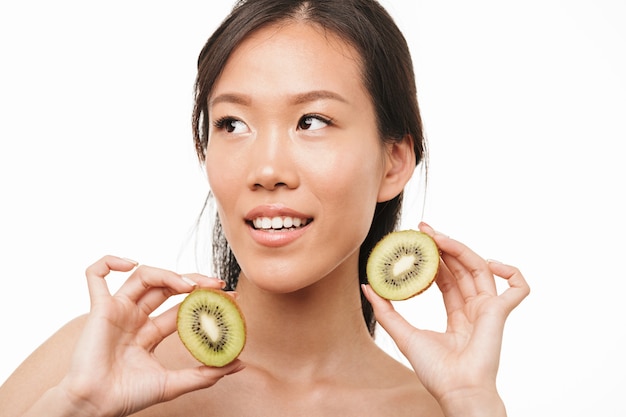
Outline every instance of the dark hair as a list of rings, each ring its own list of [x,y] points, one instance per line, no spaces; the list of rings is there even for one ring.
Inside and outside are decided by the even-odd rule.
[[[251,33],[268,25],[290,21],[309,22],[337,35],[357,50],[361,58],[363,82],[373,102],[380,138],[386,142],[399,142],[411,137],[418,165],[425,156],[425,143],[421,119],[418,106],[412,61],[406,40],[389,14],[374,0],[240,0],[229,15],[208,40],[198,57],[198,72],[195,87],[195,105],[193,113],[193,129],[196,151],[201,162],[205,161],[209,126],[208,101],[214,86],[233,50]],[[362,284],[367,282],[365,268],[367,258],[374,245],[385,235],[395,229],[399,220],[402,202],[402,193],[389,201],[377,203],[370,230],[360,249],[359,264],[359,279]],[[227,282],[227,288],[234,289],[241,270],[225,238],[218,218],[215,222],[213,237],[213,260],[216,274]],[[361,295],[363,314],[369,330],[373,336],[376,322],[371,304]]]

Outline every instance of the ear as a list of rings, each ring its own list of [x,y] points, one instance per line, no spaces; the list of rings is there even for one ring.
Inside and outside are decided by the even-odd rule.
[[[401,193],[414,172],[416,165],[416,158],[413,144],[413,140],[410,135],[406,135],[402,141],[385,145],[386,152],[385,159],[385,169],[378,195],[378,202],[389,201]]]

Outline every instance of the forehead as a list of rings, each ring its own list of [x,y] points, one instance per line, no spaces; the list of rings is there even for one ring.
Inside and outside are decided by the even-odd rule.
[[[291,21],[262,28],[250,34],[233,50],[213,90],[213,96],[233,88],[271,91],[297,94],[307,90],[328,90],[347,95],[361,95],[367,93],[363,83],[362,67],[360,55],[354,47],[332,31],[326,30],[318,25],[306,22]]]

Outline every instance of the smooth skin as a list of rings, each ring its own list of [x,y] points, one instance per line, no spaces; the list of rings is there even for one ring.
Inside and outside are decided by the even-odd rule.
[[[402,190],[413,173],[415,158],[410,137],[394,145],[382,145],[377,135],[373,106],[361,82],[359,60],[355,51],[337,37],[308,24],[296,23],[262,29],[246,40],[233,53],[211,96],[210,112],[212,127],[207,152],[207,172],[226,235],[243,269],[235,296],[247,321],[248,342],[238,361],[221,369],[200,366],[183,347],[175,332],[175,308],[154,318],[151,313],[171,295],[190,292],[195,287],[222,288],[222,281],[196,274],[181,275],[108,255],[86,270],[92,306],[90,314],[67,325],[28,358],[0,389],[0,408],[5,416],[167,416],[176,415],[199,416],[336,416],[500,416],[507,415],[495,385],[505,319],[530,291],[517,268],[487,261],[462,244],[421,223],[419,228],[434,238],[443,255],[437,282],[449,318],[445,333],[416,329],[396,312],[391,303],[378,297],[368,286],[358,287],[358,249],[368,230],[376,202],[390,200]],[[374,307],[379,323],[386,329],[415,369],[408,369],[380,349],[368,333],[362,315],[359,290],[364,292]],[[307,218],[307,227],[284,232],[258,231],[251,226],[253,216],[286,215]],[[129,272],[129,278],[115,294],[109,294],[105,279],[110,271]],[[496,292],[495,277],[506,279],[511,287],[501,294]]]

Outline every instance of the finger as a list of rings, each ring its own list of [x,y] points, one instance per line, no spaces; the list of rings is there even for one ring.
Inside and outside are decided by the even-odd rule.
[[[176,305],[171,307],[164,312],[157,316],[152,319],[153,324],[156,328],[159,335],[159,339],[150,341],[148,342],[154,347],[164,339],[173,333],[177,330],[177,316],[179,305]]]
[[[208,276],[196,273],[190,273],[186,274],[182,274],[183,278],[193,285],[201,288],[224,289],[226,286],[226,282],[216,277],[208,277]]]
[[[488,264],[492,272],[496,275],[507,280],[510,287],[499,296],[508,305],[510,310],[511,310],[521,303],[521,301],[529,295],[530,291],[530,287],[520,271],[516,267],[504,264],[494,261],[490,261]]]
[[[186,393],[212,386],[222,378],[226,376],[242,371],[246,366],[238,359],[223,367],[214,367],[202,366],[194,368],[170,371],[167,379],[168,383],[165,389],[164,401],[168,401],[178,397]]]
[[[177,294],[187,293],[198,287],[206,288],[221,289],[225,286],[225,282],[216,278],[211,278],[198,274],[185,274],[183,275],[179,275],[179,279],[185,282],[188,286],[183,286],[177,289],[169,287],[155,287],[148,289],[145,293],[137,302],[138,307],[146,314],[148,315],[153,312],[170,297]]]
[[[381,297],[368,285],[362,284],[362,290],[368,300],[372,305],[377,322],[383,327],[392,338],[400,350],[406,355],[406,350],[410,344],[409,340],[412,333],[415,330],[413,326],[408,323],[400,314],[396,312],[391,302]]]
[[[109,297],[110,293],[106,283],[105,278],[111,271],[115,271],[128,272],[137,266],[136,262],[131,260],[110,255],[107,255],[88,267],[85,272],[91,301],[92,305],[98,298],[105,297]]]
[[[420,226],[424,232],[431,234],[437,245],[443,253],[442,256],[450,270],[457,279],[459,287],[464,297],[469,298],[481,293],[491,295],[497,295],[497,290],[493,276],[485,260],[465,245],[443,234],[437,232],[425,223],[421,223]]]
[[[175,292],[173,293],[181,293],[190,291],[193,287],[193,285],[183,280],[179,274],[167,270],[141,265],[136,270],[122,285],[118,290],[115,295],[125,297],[134,303],[138,302],[140,298],[147,294],[151,288],[166,288]]]
[[[136,335],[136,343],[149,351],[153,351],[164,339],[176,331],[177,327],[177,315],[179,305],[175,305],[166,310],[166,311],[155,317],[151,318],[152,326],[144,326],[139,329]]]
[[[442,294],[447,314],[449,315],[453,312],[463,308],[465,304],[465,301],[457,284],[456,279],[452,274],[443,260],[440,263],[439,270],[435,281]]]
[[[464,265],[455,258],[445,253],[443,253],[441,257],[448,267],[455,280],[461,294],[465,300],[475,297],[478,293],[474,279],[474,273],[478,273],[478,271],[470,271],[466,269]]]
[[[225,293],[229,296],[235,301],[237,301],[239,298],[239,293],[236,291],[225,291]]]
[[[477,292],[473,277],[470,271],[465,268],[462,263],[456,260],[454,256],[447,253],[442,247],[440,243],[440,239],[449,244],[450,238],[436,231],[429,226],[422,222],[420,225],[420,229],[431,236],[435,241],[441,253],[441,257],[448,267],[448,268],[456,282],[456,284],[465,300],[476,296]]]

